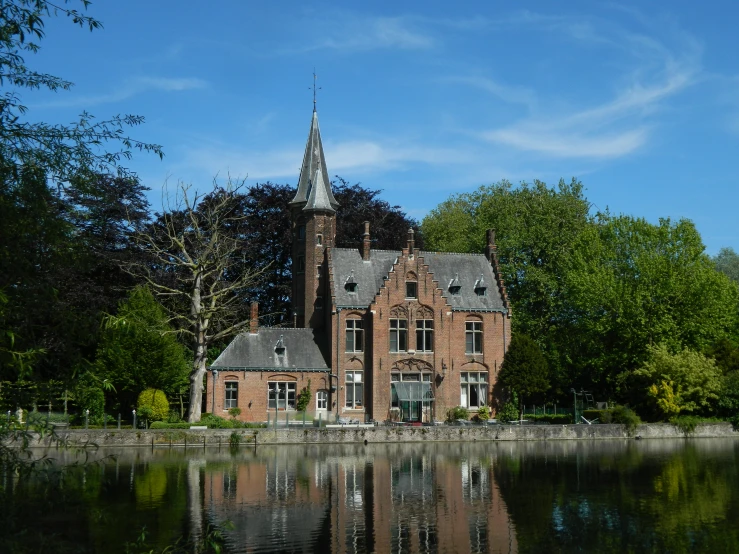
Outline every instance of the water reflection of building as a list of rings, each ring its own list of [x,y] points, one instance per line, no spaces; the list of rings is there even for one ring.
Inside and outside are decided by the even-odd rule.
[[[230,520],[235,526],[229,537],[238,551],[270,548],[275,550],[342,552],[516,552],[517,548],[515,531],[493,478],[491,457],[438,455],[433,449],[411,449],[404,446],[383,451],[383,455],[348,452],[328,458],[304,456],[288,449],[259,450],[253,457],[208,464],[201,475],[204,513],[215,521]]]

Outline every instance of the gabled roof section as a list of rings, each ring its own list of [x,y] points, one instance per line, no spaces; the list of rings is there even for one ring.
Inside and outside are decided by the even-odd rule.
[[[310,129],[300,173],[297,191],[290,204],[306,204],[305,209],[317,209],[335,211],[338,205],[332,193],[324,156],[318,121],[317,113],[314,109]],[[312,201],[314,207],[309,207]]]
[[[433,274],[435,280],[444,285],[453,283],[460,288],[458,294],[451,294],[447,287],[441,286],[442,294],[454,310],[487,311],[496,311],[508,313],[498,287],[487,288],[486,295],[479,295],[475,288],[479,286],[480,280],[484,283],[493,283],[497,282],[492,266],[486,257],[481,254],[469,254],[426,252],[420,252],[420,256]]]
[[[243,333],[238,335],[211,365],[211,369],[224,370],[228,369],[254,371],[262,370],[267,371],[277,370],[284,371],[329,371],[326,354],[327,342],[323,334],[308,328],[260,328],[258,333]]]
[[[468,311],[495,311],[507,313],[506,305],[498,287],[489,285],[483,296],[475,289],[480,287],[480,283],[488,284],[497,282],[493,268],[487,258],[481,254],[467,254],[426,252],[420,251],[419,255],[441,288],[442,294],[453,310]],[[363,261],[358,249],[332,248],[331,253],[331,271],[336,307],[366,308],[372,303],[398,258],[403,254],[399,251],[371,250],[369,261]],[[344,285],[352,276],[357,285],[356,293],[348,292]],[[451,294],[448,287],[452,282],[459,286],[459,294]]]
[[[384,282],[385,277],[388,276],[397,258],[401,255],[400,251],[370,250],[370,260],[364,261],[357,249],[331,248],[332,275],[334,283],[333,289],[336,296],[335,305],[339,307],[368,307],[374,299]],[[350,278],[357,284],[356,292],[351,293],[346,289],[345,284]]]

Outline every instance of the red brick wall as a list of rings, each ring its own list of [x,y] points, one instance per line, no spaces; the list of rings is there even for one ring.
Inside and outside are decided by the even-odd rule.
[[[218,375],[215,391],[215,415],[228,418],[228,411],[224,409],[225,401],[225,382],[238,382],[238,401],[237,405],[241,410],[241,414],[238,419],[242,421],[257,422],[268,421],[268,382],[279,381],[291,381],[296,383],[296,396],[307,386],[310,379],[311,399],[307,411],[312,412],[316,411],[316,392],[320,389],[329,389],[328,374],[316,372],[291,373],[277,372],[266,372],[221,371]],[[213,402],[213,387],[212,373],[208,372],[207,376],[206,397],[206,411],[211,413]],[[269,418],[273,420],[275,412],[273,408],[269,412]],[[286,414],[281,409],[278,413],[281,418]]]

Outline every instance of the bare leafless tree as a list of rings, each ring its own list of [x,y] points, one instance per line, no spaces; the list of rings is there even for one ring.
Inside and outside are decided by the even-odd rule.
[[[239,229],[244,218],[234,206],[234,197],[243,186],[243,182],[234,183],[230,178],[225,186],[220,186],[214,181],[213,189],[206,194],[195,193],[189,185],[179,183],[174,198],[169,199],[167,209],[152,225],[138,233],[137,238],[142,257],[128,270],[147,281],[169,312],[171,321],[179,331],[191,337],[194,355],[190,377],[190,403],[188,413],[188,422],[200,421],[204,377],[206,372],[207,353],[210,346],[248,328],[249,321],[242,318],[248,288],[253,286],[264,270],[251,271],[241,262],[242,247]]]

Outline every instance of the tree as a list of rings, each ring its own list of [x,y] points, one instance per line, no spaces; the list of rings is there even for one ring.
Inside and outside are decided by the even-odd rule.
[[[268,183],[255,185],[244,192],[233,194],[234,211],[243,217],[229,223],[227,231],[242,241],[243,255],[234,267],[234,271],[241,271],[239,264],[243,266],[244,270],[261,272],[261,278],[254,280],[248,290],[249,296],[260,303],[260,319],[267,325],[292,324],[290,314],[292,267],[292,236],[287,230],[292,226],[289,203],[295,194],[295,188],[285,184]],[[340,205],[337,217],[336,247],[358,247],[364,230],[363,221],[370,221],[373,248],[388,249],[401,249],[405,244],[408,228],[418,228],[417,222],[403,213],[399,206],[392,206],[379,198],[380,191],[367,189],[358,184],[352,185],[339,177],[333,185],[334,194]],[[422,238],[416,236],[416,245],[422,246]],[[249,318],[245,310],[242,318]]]
[[[94,371],[99,378],[108,380],[116,389],[119,409],[133,408],[135,400],[143,389],[159,389],[171,395],[178,391],[187,381],[188,365],[184,348],[177,340],[167,314],[148,288],[141,286],[132,290],[127,299],[121,303],[117,313],[114,317],[108,317],[98,345]]]
[[[570,373],[564,376],[577,388],[593,389],[599,397],[617,399],[627,403],[636,402],[638,392],[630,384],[630,375],[648,360],[650,345],[665,343],[672,352],[687,349],[702,352],[721,337],[732,337],[736,333],[739,298],[737,285],[715,270],[692,221],[662,219],[656,225],[639,218],[602,215],[597,223],[584,231],[573,249],[569,265],[561,275],[565,302],[557,318],[557,333],[554,338],[555,348]]]
[[[232,336],[248,326],[249,320],[243,318],[247,292],[261,276],[263,269],[253,270],[243,265],[242,244],[237,234],[231,233],[228,229],[237,228],[245,216],[238,211],[235,199],[242,185],[229,181],[224,188],[215,183],[212,191],[205,195],[193,193],[188,185],[180,184],[174,199],[174,206],[158,217],[154,224],[138,233],[137,240],[145,261],[132,263],[128,270],[145,280],[162,301],[171,321],[182,334],[191,337],[193,360],[190,372],[190,401],[187,421],[194,422],[200,421],[203,383],[209,347]]]
[[[555,387],[560,389],[558,393],[569,390],[564,362],[556,348],[559,316],[566,309],[567,300],[563,291],[563,277],[575,244],[583,232],[593,225],[589,214],[590,204],[584,196],[582,184],[574,179],[568,184],[561,180],[555,189],[538,180],[532,184],[522,183],[516,187],[506,181],[482,187],[471,193],[455,195],[430,212],[423,222],[421,227],[429,250],[478,253],[485,249],[486,229],[492,228],[497,231],[496,239],[501,269],[514,315],[512,322],[514,334],[523,333],[536,338],[541,345],[548,360]]]
[[[398,205],[392,206],[387,202],[379,198],[382,190],[371,190],[363,187],[359,184],[350,185],[349,182],[337,176],[333,186],[334,195],[338,203],[336,247],[359,248],[364,231],[364,221],[370,221],[372,249],[399,250],[406,246],[408,230],[413,228],[416,233],[415,242],[417,248],[424,249],[424,240],[417,221],[409,217]]]
[[[721,372],[712,360],[697,352],[685,349],[673,354],[665,343],[648,347],[648,358],[642,367],[636,370],[634,374],[644,386],[648,403],[664,420],[682,413],[703,414],[710,412],[718,399],[722,387]]]
[[[0,82],[7,89],[0,97],[0,163],[17,176],[26,166],[40,167],[53,180],[60,183],[68,181],[70,177],[92,169],[107,172],[117,168],[119,160],[131,158],[132,150],[141,150],[163,155],[161,146],[140,142],[125,134],[125,128],[143,123],[143,117],[134,115],[116,116],[109,120],[96,121],[91,114],[83,112],[75,125],[52,125],[41,122],[32,122],[27,119],[28,108],[23,105],[18,90],[23,89],[45,89],[53,91],[69,90],[74,84],[59,77],[34,71],[27,66],[24,55],[39,52],[39,41],[44,38],[45,19],[59,15],[66,16],[74,23],[91,31],[102,27],[100,22],[74,9],[65,8],[72,0],[62,0],[62,6],[43,0],[13,0],[2,3],[0,14]],[[100,144],[110,142],[119,143],[122,149],[109,152],[99,150]],[[89,0],[79,0],[82,7],[87,8]]]
[[[739,283],[739,255],[732,248],[728,247],[726,248],[722,248],[719,252],[713,259],[717,270],[722,272],[735,282]]]
[[[498,378],[499,382],[511,391],[515,391],[519,395],[521,402],[546,392],[550,387],[548,364],[538,345],[528,336],[522,333],[518,333],[513,335],[509,346],[504,358]]]

